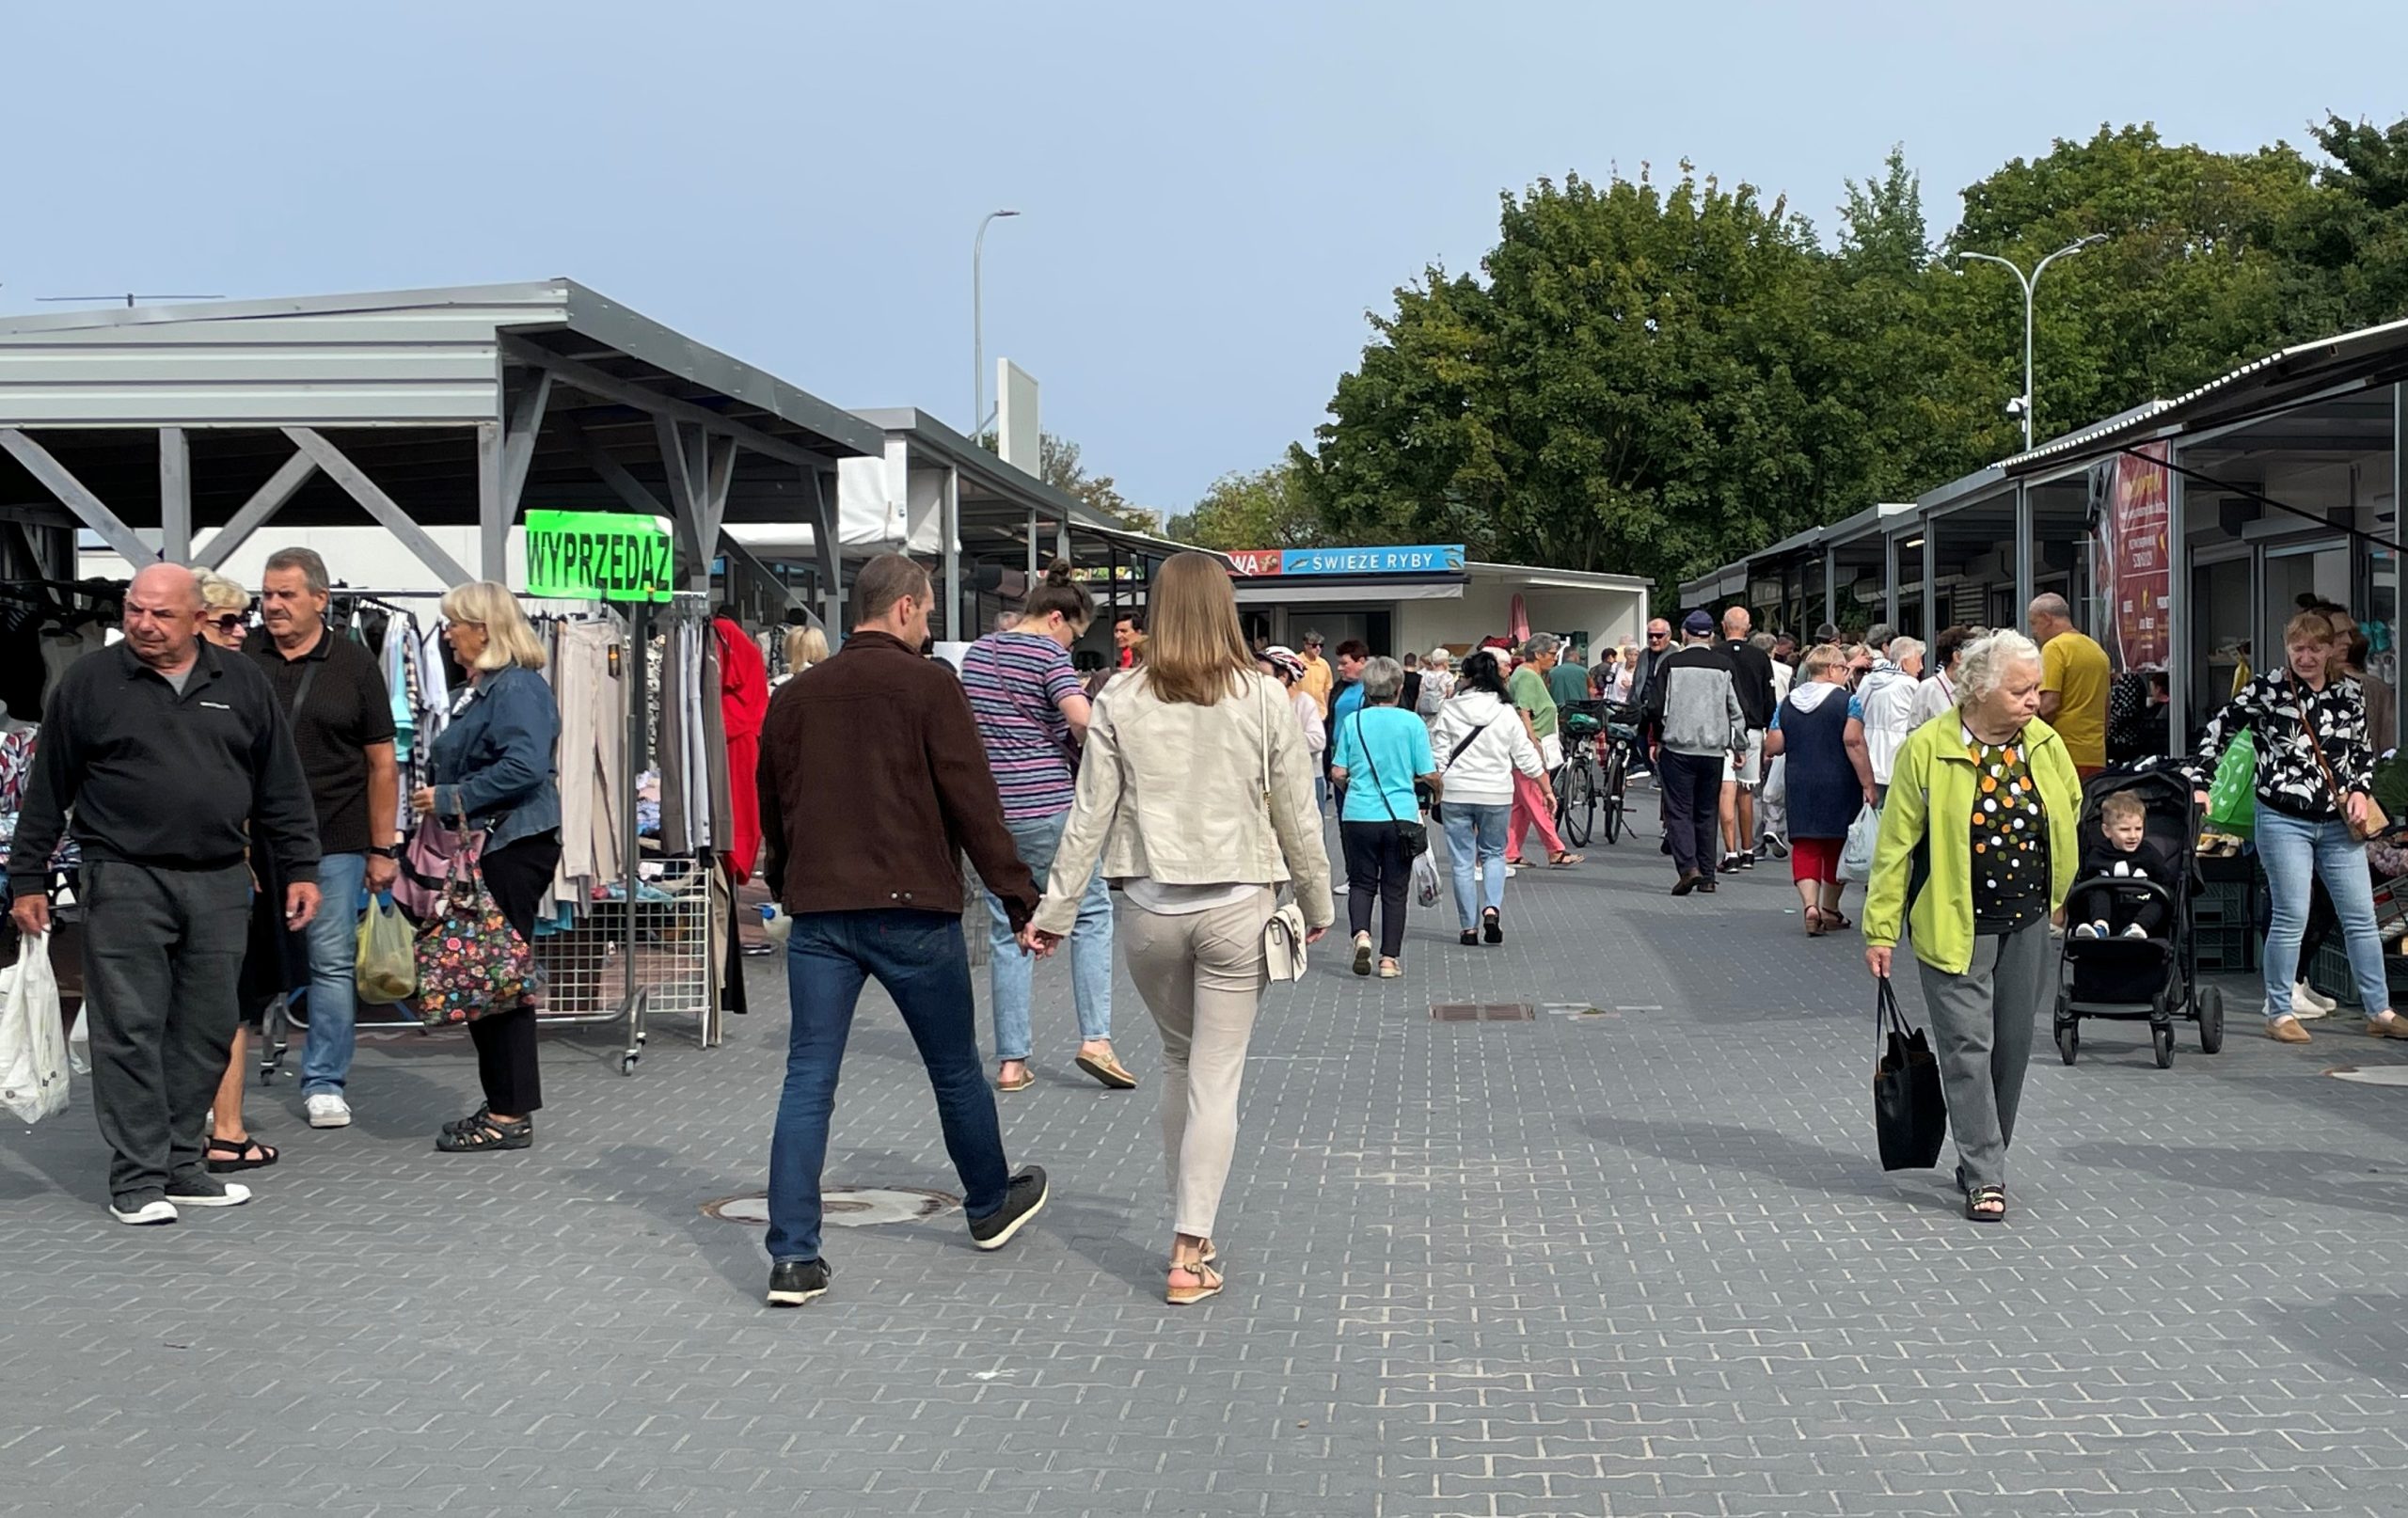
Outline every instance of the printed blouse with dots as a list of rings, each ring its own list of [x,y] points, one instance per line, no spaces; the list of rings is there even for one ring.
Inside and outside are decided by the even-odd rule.
[[[1975,930],[1984,935],[2016,931],[2046,916],[2051,878],[2046,814],[2020,739],[2002,744],[1983,744],[1966,728],[1962,734],[1976,769],[1975,799],[1972,814],[1972,880]]]

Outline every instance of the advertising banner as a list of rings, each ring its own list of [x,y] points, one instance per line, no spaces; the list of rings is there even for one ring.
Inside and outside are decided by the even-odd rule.
[[[1465,565],[1465,551],[1461,545],[1233,550],[1229,555],[1240,575],[1247,577],[1462,573]]]
[[[531,510],[525,514],[527,594],[539,597],[668,603],[673,592],[673,534],[669,519],[619,513]]]
[[[2131,670],[2165,665],[2171,650],[2167,606],[2170,591],[2170,472],[2163,466],[2164,444],[2146,445],[2146,458],[2129,452],[2099,465],[2097,485],[2104,487],[2099,514],[2097,590],[2108,613],[2101,641],[2112,641],[2119,669]]]

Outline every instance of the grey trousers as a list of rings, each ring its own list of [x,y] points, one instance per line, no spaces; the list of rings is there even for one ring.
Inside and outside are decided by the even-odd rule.
[[[250,882],[246,867],[190,872],[113,862],[87,862],[82,870],[82,904],[86,916],[85,957],[94,1102],[99,1128],[112,1153],[110,1194],[121,1205],[159,1199],[174,1179],[203,1174],[202,1131],[226,1067],[239,1017],[238,984],[247,942]]]
[[[1917,960],[1952,1129],[1968,1187],[2004,1186],[2006,1149],[2011,1141],[2040,1008],[2052,994],[2049,926],[2044,919],[2008,935],[1976,935],[1971,964],[1963,974],[1949,974]]]
[[[1211,1238],[1234,1151],[1239,1098],[1245,1058],[1267,972],[1262,931],[1276,904],[1273,893],[1265,888],[1234,904],[1201,912],[1164,915],[1137,909],[1123,914],[1128,972],[1159,1027],[1164,1058],[1161,1119],[1176,1233]]]

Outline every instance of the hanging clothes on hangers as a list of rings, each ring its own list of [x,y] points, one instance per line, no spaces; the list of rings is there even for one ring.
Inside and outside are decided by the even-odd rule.
[[[725,786],[729,801],[729,829],[721,850],[735,883],[750,881],[762,844],[757,790],[759,741],[769,697],[768,668],[758,644],[736,623],[722,616],[713,621],[720,674],[719,688],[724,732]]]

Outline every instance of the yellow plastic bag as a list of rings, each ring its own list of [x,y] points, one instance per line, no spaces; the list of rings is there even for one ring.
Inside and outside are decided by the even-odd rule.
[[[417,989],[415,937],[411,925],[388,893],[372,898],[357,929],[355,978],[358,1001],[372,1004],[389,1004],[410,999]]]

